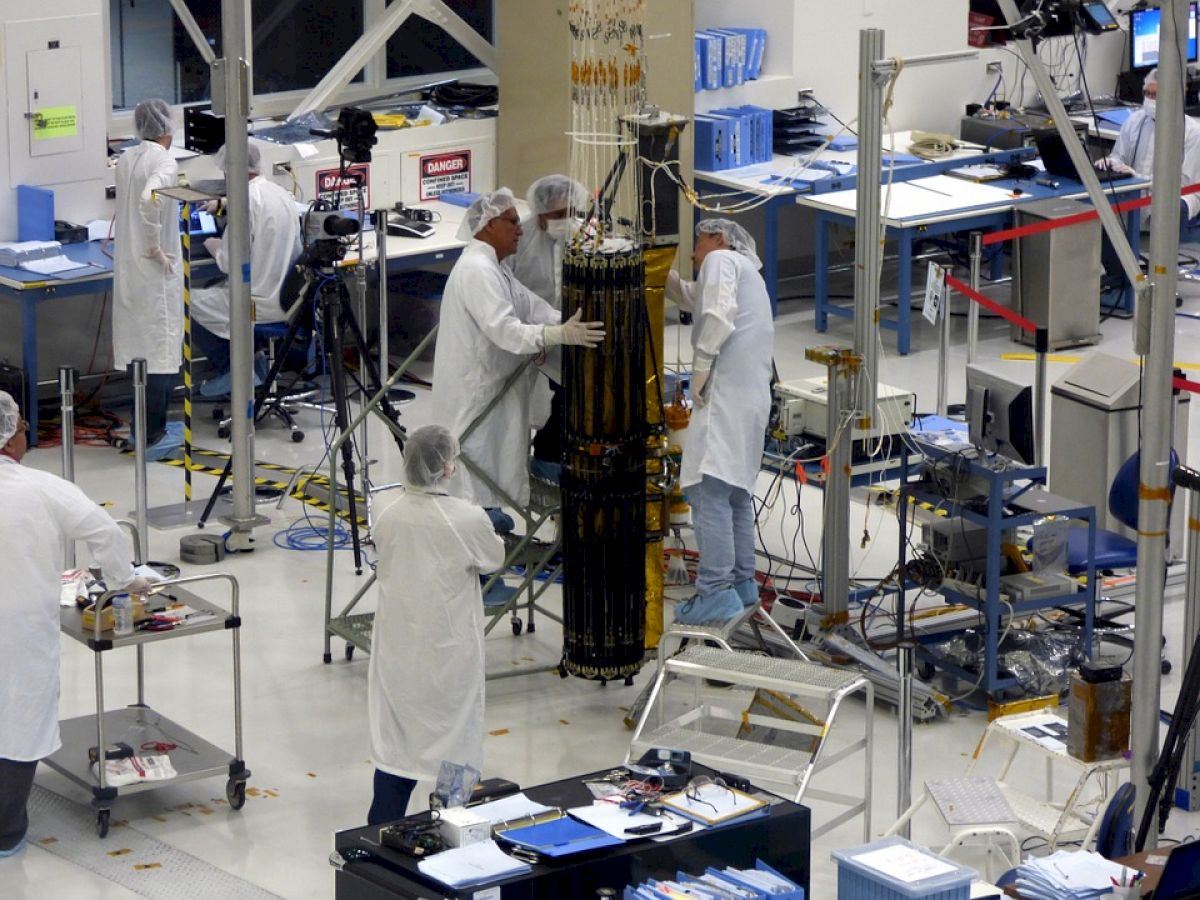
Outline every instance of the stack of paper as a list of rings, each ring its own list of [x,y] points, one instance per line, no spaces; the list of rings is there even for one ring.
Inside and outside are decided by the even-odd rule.
[[[642,884],[628,887],[624,896],[644,900],[659,898],[703,898],[707,900],[739,900],[743,898],[773,897],[782,900],[803,897],[804,891],[795,883],[759,860],[754,869],[739,869],[730,867],[720,870],[709,868],[703,875],[695,876],[680,871],[674,880],[649,880]]]
[[[61,255],[61,243],[53,240],[43,241],[31,240],[14,242],[8,241],[0,242],[0,265],[11,266],[17,266],[23,263]]]
[[[462,847],[443,851],[418,862],[418,868],[422,874],[452,888],[472,886],[499,880],[531,872],[530,866],[505,854],[492,839]]]
[[[1060,850],[1046,857],[1031,859],[1017,868],[1016,886],[1022,896],[1034,900],[1088,900],[1110,894],[1115,883],[1127,884],[1135,871],[1108,860],[1096,853]]]

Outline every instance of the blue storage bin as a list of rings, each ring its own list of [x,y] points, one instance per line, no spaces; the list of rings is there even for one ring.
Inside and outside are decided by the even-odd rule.
[[[905,900],[909,898],[924,900],[969,900],[971,882],[977,875],[972,869],[952,863],[932,852],[900,837],[890,837],[869,844],[832,852],[832,856],[838,865],[838,900]],[[913,882],[903,881],[858,861],[859,856],[884,848],[901,845],[915,852],[952,866],[952,871],[944,872]]]

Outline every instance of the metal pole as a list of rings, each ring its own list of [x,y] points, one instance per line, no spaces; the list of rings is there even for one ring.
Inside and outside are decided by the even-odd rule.
[[[977,293],[980,291],[982,255],[982,233],[974,230],[970,235],[970,288]],[[979,308],[977,303],[971,301],[968,306],[967,364],[975,363],[978,348]]]
[[[227,543],[234,549],[252,549],[252,528],[267,521],[254,513],[253,314],[249,287],[250,279],[247,138],[245,122],[249,114],[249,72],[246,60],[246,5],[244,0],[222,0],[222,45],[225,56],[214,69],[213,99],[221,99],[221,108],[213,110],[225,116],[226,188],[228,223],[224,238],[228,259],[230,302],[231,441],[232,512],[220,520],[233,528]]]
[[[859,135],[857,162],[858,169],[855,244],[854,328],[854,352],[862,361],[863,368],[859,376],[855,408],[861,420],[860,427],[871,428],[875,416],[877,389],[877,343],[882,245],[880,222],[880,178],[882,150],[882,90],[887,78],[876,73],[875,65],[884,55],[884,32],[880,29],[860,30],[858,115]],[[909,303],[909,298],[901,297],[899,303]]]
[[[369,450],[369,426],[368,417],[364,416],[360,425],[357,449],[361,457],[360,468],[363,491],[363,510],[368,532],[373,524],[371,499],[372,493],[371,466],[372,462]],[[361,332],[365,337],[368,333],[367,322],[366,269],[361,250],[362,230],[359,234],[360,244],[359,260],[355,268],[354,282],[357,305],[357,320],[361,326]],[[367,359],[369,350],[367,346],[360,346],[358,350],[359,358],[359,376],[361,383],[359,394],[359,410],[365,413],[369,400],[369,384]]]
[[[1049,391],[1047,367],[1047,356],[1049,349],[1049,330],[1045,327],[1039,327],[1035,334],[1035,368],[1034,389],[1035,401],[1034,408],[1035,414],[1034,431],[1036,464],[1043,467],[1048,465],[1048,446],[1047,421],[1049,397]]]
[[[897,663],[899,678],[898,732],[898,762],[897,815],[901,817],[911,804],[913,760],[912,756],[913,668],[914,647],[901,637],[897,650]],[[911,825],[907,820],[897,833],[906,838],[910,837]],[[903,603],[903,591],[899,600]]]
[[[951,335],[950,296],[949,291],[943,287],[942,293],[941,316],[939,331],[938,364],[937,399],[936,409],[939,416],[946,416],[948,408],[948,367],[949,347]],[[974,306],[973,301],[969,301],[969,305]]]
[[[379,345],[379,369],[381,381],[388,381],[390,366],[388,277],[387,266],[387,234],[388,214],[387,210],[377,210],[373,213],[376,238],[376,263],[378,287]]]
[[[59,367],[59,380],[61,419],[62,476],[67,481],[74,481],[74,403],[76,371],[71,367]],[[65,545],[64,560],[64,570],[75,569],[76,558],[74,541],[67,541]]]
[[[1187,671],[1195,641],[1200,630],[1200,472],[1180,465],[1174,476],[1176,484],[1188,491],[1188,517],[1187,521],[1185,619],[1182,641],[1183,652],[1180,664],[1182,671]],[[1200,760],[1200,729],[1192,729],[1180,767],[1178,787],[1186,797],[1186,809],[1193,812],[1200,808],[1200,772],[1197,767]]]
[[[847,620],[849,601],[849,515],[851,446],[853,442],[854,422],[853,408],[854,378],[861,375],[860,358],[851,352],[828,347],[816,347],[805,351],[806,359],[826,365],[828,392],[826,434],[827,474],[823,496],[823,525],[821,571],[821,588],[822,604],[829,626],[841,625]]]
[[[139,541],[143,555],[148,554],[147,506],[146,409],[147,360],[139,358],[132,361],[134,397],[134,411],[133,434],[135,453],[135,522]],[[137,562],[145,562],[144,557]]]
[[[1171,419],[1176,281],[1184,120],[1183,55],[1182,39],[1186,34],[1187,3],[1182,0],[1163,0],[1159,60],[1159,92],[1155,125],[1150,251],[1151,288],[1148,323],[1149,349],[1143,368],[1143,418],[1138,515],[1136,607],[1137,613],[1133,675],[1135,690],[1131,724],[1131,782],[1136,790],[1134,822],[1142,821],[1149,793],[1149,777],[1160,751],[1159,718],[1161,684],[1160,661],[1162,634],[1162,609],[1166,567],[1165,541],[1168,533],[1170,428]],[[1151,829],[1144,849],[1157,846],[1157,830]]]

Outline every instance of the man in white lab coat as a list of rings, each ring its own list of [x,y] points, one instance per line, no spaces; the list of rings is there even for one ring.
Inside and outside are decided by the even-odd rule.
[[[462,452],[520,506],[529,503],[530,390],[537,373],[531,365],[501,397],[502,386],[529,359],[542,356],[548,348],[560,345],[598,346],[604,339],[603,322],[581,322],[581,311],[564,323],[558,310],[523,286],[502,262],[516,251],[522,231],[512,192],[505,188],[480,196],[467,211],[458,236],[470,241],[449,276],[443,296],[433,373],[433,416],[462,442]],[[453,488],[456,494],[475,501],[501,522],[501,496],[463,466]],[[469,437],[461,438],[469,426],[497,396],[498,402]]]
[[[1152,69],[1144,79],[1142,108],[1132,113],[1121,128],[1116,142],[1110,155],[1097,162],[1097,167],[1126,175],[1135,174],[1150,178],[1153,173],[1155,120],[1158,90],[1157,69]],[[1185,114],[1182,169],[1182,186],[1200,183],[1200,124]],[[1200,194],[1192,193],[1181,198],[1180,223],[1180,241],[1197,239],[1195,231],[1200,228]]]
[[[177,381],[182,361],[183,311],[179,204],[155,191],[176,186],[178,167],[170,152],[174,127],[171,108],[164,99],[145,100],[135,108],[134,124],[141,143],[123,152],[116,167],[116,209],[114,231],[114,278],[112,323],[114,368],[128,368],[134,358],[145,358],[148,372],[146,389],[147,457],[153,460],[166,456],[183,443],[183,423],[166,421],[170,395]]]
[[[757,602],[753,493],[761,460],[771,402],[772,354],[774,331],[770,302],[752,237],[739,225],[727,219],[708,219],[697,224],[694,260],[699,272],[695,282],[682,282],[674,271],[668,278],[667,295],[683,309],[692,313],[693,374],[690,387],[693,406],[681,468],[681,483],[692,506],[695,532],[700,554],[695,596],[676,607],[676,621],[689,624],[728,620]]]
[[[378,557],[379,599],[375,616],[368,679],[368,703],[371,758],[376,766],[373,801],[367,823],[373,825],[403,817],[417,780],[435,780],[442,761],[468,765],[482,772],[484,727],[484,645],[480,575],[495,571],[504,560],[504,546],[487,516],[477,505],[448,495],[446,488],[459,452],[456,439],[442,426],[424,426],[411,433],[404,448],[405,491],[379,513],[372,532]]]
[[[255,323],[285,322],[286,316],[280,302],[280,291],[284,281],[302,249],[299,216],[292,194],[260,174],[262,151],[252,143],[248,147],[250,262],[250,290]],[[227,282],[193,291],[191,302],[194,344],[199,353],[207,357],[218,374],[203,383],[199,389],[202,396],[213,398],[228,395],[231,390],[229,367],[230,305],[229,287]],[[222,238],[210,238],[204,242],[221,272],[228,273],[227,251]],[[225,170],[224,146],[217,154],[217,164]],[[264,373],[260,362],[256,370],[256,384],[260,383]],[[227,177],[234,177],[234,173],[226,172]]]
[[[49,473],[19,465],[26,451],[26,426],[12,397],[0,390],[0,546],[4,547],[3,585],[0,589],[0,857],[13,855],[23,848],[28,821],[26,807],[38,761],[61,747],[58,723],[60,578],[66,542],[85,541],[110,587],[127,586],[131,592],[142,593],[149,587],[143,578],[135,578],[130,562],[132,551],[128,540],[111,517],[71,483]]]
[[[561,310],[563,250],[578,221],[572,217],[572,212],[582,212],[588,198],[584,186],[564,174],[551,174],[538,179],[529,187],[526,199],[530,213],[521,221],[522,232],[516,253],[505,262],[510,265],[517,280],[556,309]],[[546,378],[537,380],[531,402],[532,421],[545,420],[533,439],[532,474],[557,485],[562,453],[561,442],[562,416],[561,361],[556,354],[550,358],[542,373]]]

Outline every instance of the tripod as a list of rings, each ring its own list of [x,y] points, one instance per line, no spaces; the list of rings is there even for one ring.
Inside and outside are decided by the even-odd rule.
[[[342,253],[338,241],[317,240],[302,256],[295,268],[304,272],[306,292],[303,288],[295,302],[306,302],[312,296],[314,313],[321,326],[322,353],[330,381],[330,391],[334,404],[334,421],[339,434],[346,431],[350,424],[348,377],[363,395],[377,392],[382,386],[380,369],[368,352],[365,337],[350,307],[348,290],[334,265]],[[361,540],[358,528],[356,494],[354,489],[356,468],[353,440],[346,440],[341,449],[356,575],[362,572]],[[253,411],[254,422],[259,421],[269,410],[266,391],[274,382],[298,335],[305,313],[302,311],[293,317],[268,374],[256,396]],[[404,448],[403,427],[398,424],[399,415],[385,395],[380,401],[379,410],[392,427],[391,431],[401,452]],[[227,460],[213,495],[209,498],[198,525],[203,527],[231,471],[232,460]],[[360,374],[349,373],[344,358],[345,341],[347,333],[359,349]],[[282,393],[271,400],[271,404],[282,403]],[[336,497],[329,497],[329,503],[336,504]],[[283,294],[288,293],[286,282]]]

